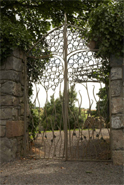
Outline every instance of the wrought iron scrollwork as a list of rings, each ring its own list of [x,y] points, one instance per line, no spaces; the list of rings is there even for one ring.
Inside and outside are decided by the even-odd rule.
[[[44,65],[44,69],[41,75],[40,81],[38,83],[42,85],[47,93],[50,88],[55,92],[56,88],[65,81],[65,76],[67,76],[66,83],[68,85],[73,86],[77,83],[82,84],[86,91],[89,101],[89,109],[81,109],[82,100],[81,96],[81,102],[78,101],[79,107],[76,111],[78,111],[74,115],[70,108],[68,104],[67,106],[68,112],[67,116],[64,105],[69,101],[68,93],[66,97],[66,102],[64,96],[65,94],[61,96],[60,107],[62,108],[61,113],[61,117],[59,117],[59,124],[57,125],[56,121],[58,118],[55,102],[52,113],[48,119],[47,115],[47,101],[44,109],[46,118],[46,124],[48,127],[48,121],[51,126],[51,132],[47,134],[47,128],[37,133],[41,136],[37,136],[42,139],[42,144],[44,147],[44,158],[59,157],[65,157],[65,155],[68,155],[70,159],[80,158],[78,157],[85,158],[98,159],[98,153],[97,148],[95,143],[97,143],[100,151],[101,149],[101,142],[106,141],[103,136],[101,122],[102,120],[99,113],[99,106],[98,109],[98,114],[99,122],[98,122],[97,129],[95,124],[95,119],[90,118],[88,117],[92,117],[91,112],[91,108],[94,101],[90,100],[87,84],[85,85],[82,83],[93,82],[98,82],[97,77],[103,75],[102,66],[103,61],[102,58],[96,58],[96,50],[90,50],[86,44],[86,41],[82,39],[82,29],[74,27],[66,24],[55,29],[51,31],[45,36],[36,43],[37,48],[39,49],[44,39],[46,50],[41,47],[41,56],[38,58],[45,58],[50,60]],[[68,43],[64,44],[64,37],[63,35],[65,30],[63,26],[67,26],[66,34]],[[65,50],[65,45],[67,50],[67,64],[64,60],[63,54]],[[67,126],[66,133],[63,128],[65,116],[68,124]],[[73,130],[70,129],[70,120],[74,122],[73,125]],[[97,105],[98,100],[95,96],[93,88],[93,94]],[[94,146],[94,151],[93,155],[90,150]],[[65,142],[67,143],[68,148],[65,147]],[[38,99],[38,93],[35,98]],[[66,90],[70,90],[68,86]],[[55,128],[59,130],[55,132]],[[64,141],[67,137],[68,141]],[[40,119],[40,124],[42,124],[41,121]],[[65,70],[67,73],[65,74]]]
[[[42,77],[40,79],[39,83],[42,84],[42,85],[47,92],[50,88],[54,91],[55,91],[56,87],[61,83],[62,83],[64,77],[63,72],[64,69],[62,61],[58,58],[51,58],[48,63],[45,64],[45,68],[43,72]]]

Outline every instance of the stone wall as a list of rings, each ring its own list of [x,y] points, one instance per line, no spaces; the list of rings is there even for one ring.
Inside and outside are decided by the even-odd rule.
[[[111,106],[110,104],[111,110],[111,143],[112,159],[114,164],[118,164],[120,165],[124,164],[124,69],[123,58],[116,59],[113,55],[110,60],[111,71],[110,76],[110,82]]]
[[[13,51],[11,57],[8,58],[0,68],[0,152],[1,162],[8,161],[10,161],[19,156],[23,154],[23,149],[24,143],[23,145],[24,131],[24,64],[23,60],[24,56],[22,52],[18,50],[14,50],[16,51]]]
[[[20,50],[16,50],[12,52],[12,56],[8,58],[0,68],[0,162],[10,161],[24,154],[24,84],[25,80],[24,69],[24,55]],[[110,76],[110,96],[111,130],[111,145],[112,157],[114,164],[119,164],[119,165],[124,163],[124,66],[123,59],[117,59],[112,56],[110,60],[111,71]],[[27,115],[30,112],[27,110]]]

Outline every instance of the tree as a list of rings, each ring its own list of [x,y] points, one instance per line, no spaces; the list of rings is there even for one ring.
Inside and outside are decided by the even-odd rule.
[[[11,52],[14,48],[18,48],[22,49],[27,52],[34,44],[37,40],[41,38],[43,34],[47,33],[48,30],[50,30],[52,24],[53,27],[58,26],[63,23],[64,19],[64,14],[66,11],[68,23],[72,24],[76,24],[82,20],[81,24],[82,28],[86,23],[93,8],[99,7],[102,4],[107,4],[110,0],[99,2],[99,0],[88,1],[76,0],[78,1],[54,0],[48,0],[50,1],[42,0],[13,0],[14,1],[9,0],[7,1],[1,0],[1,19],[2,17],[1,25],[2,29],[1,30],[1,61],[3,62],[9,56]],[[44,69],[44,64],[49,61],[44,59],[40,60],[36,60],[30,59],[28,62],[28,71],[29,81],[37,81],[42,74],[42,69]],[[30,54],[33,55],[38,56],[42,54],[38,48],[34,48]],[[48,55],[47,46],[43,41],[40,48],[44,48]]]
[[[107,4],[102,4],[96,8],[91,11],[90,14],[87,26],[89,27],[89,30],[87,31],[86,38],[89,41],[93,40],[96,44],[96,48],[100,49],[99,50],[97,54],[98,57],[106,58],[110,59],[108,58],[112,55],[114,55],[117,57],[123,57],[124,53],[124,44],[123,46],[124,38],[124,1],[120,1],[122,0],[118,1],[112,1]]]
[[[112,1],[107,4],[102,4],[96,8],[91,11],[89,17],[87,24],[87,28],[89,28],[85,34],[85,38],[87,42],[94,41],[95,43],[95,49],[100,49],[95,53],[95,57],[104,59],[102,66],[99,70],[102,75],[99,75],[99,74],[95,72],[92,74],[95,78],[99,80],[105,84],[105,87],[100,89],[98,95],[100,98],[100,100],[97,105],[96,110],[97,108],[96,114],[104,117],[107,123],[109,122],[109,103],[108,99],[109,87],[109,78],[110,68],[109,61],[111,56],[114,55],[114,57],[123,57],[124,55],[124,1],[114,1],[116,0]]]
[[[47,102],[44,108],[41,124],[42,124],[45,130],[57,130],[61,129],[62,130],[64,129],[63,120],[63,95],[60,96],[60,97],[55,100],[54,97],[55,96],[51,96],[50,102]],[[75,106],[75,102],[78,100],[76,98],[77,94],[74,89],[74,86],[72,86],[68,94],[69,98],[68,111],[68,129],[75,129],[80,127],[80,123],[81,125],[85,120],[85,116],[83,114],[81,115],[80,109]]]
[[[124,51],[123,44],[124,31],[123,28],[124,20],[124,16],[123,12],[124,2],[120,0],[121,1],[104,0],[106,1],[92,0],[93,1],[85,0],[70,1],[62,0],[48,0],[50,1],[42,0],[12,0],[14,1],[9,0],[7,1],[1,0],[1,32],[1,61],[3,62],[9,56],[11,52],[14,48],[18,48],[22,49],[26,52],[36,43],[38,39],[42,37],[50,29],[52,24],[53,27],[58,26],[63,23],[64,18],[64,14],[66,11],[68,23],[80,26],[86,30],[82,29],[82,38],[87,40],[87,43],[91,41],[95,41],[96,47],[100,50],[96,53],[95,57],[100,57],[104,58],[103,69],[104,67],[103,74],[105,74],[105,78],[101,79],[101,77],[94,73],[91,75],[95,75],[97,79],[103,80],[104,82],[108,80],[109,69],[109,65],[108,60],[111,54],[115,53],[114,54],[118,56],[123,56]],[[49,59],[28,59],[28,74],[30,85],[31,86],[32,82],[36,82],[42,75],[42,71],[44,70],[44,65]],[[36,46],[29,55],[38,56],[42,54],[40,50]],[[41,48],[44,48],[46,55],[49,54],[46,43],[43,41],[41,44]],[[29,94],[31,95],[31,90]]]
[[[109,100],[108,89],[105,85],[105,87],[99,89],[99,92],[97,94],[100,99],[97,103],[96,106],[96,111],[93,111],[92,114],[93,116],[98,117],[103,117],[106,123],[108,124],[109,120],[110,122],[109,117]]]
[[[124,5],[124,1],[122,0],[112,0],[110,1],[105,3],[101,3],[94,8],[89,12],[87,21],[85,23],[85,31],[83,35],[83,37],[87,42],[88,44],[93,42],[95,47],[93,48],[99,50],[95,52],[95,56],[94,57],[103,59],[102,67],[99,69],[99,73],[94,72],[94,73],[89,76],[89,78],[93,75],[96,79],[101,81],[107,85],[109,84],[108,79],[110,71],[110,67],[109,62],[111,56],[113,55],[116,57],[123,57],[124,53]],[[84,21],[79,18],[80,19],[76,21],[76,24],[80,26],[84,26]],[[103,74],[101,75],[98,74]]]
[[[30,140],[33,136],[33,138],[34,140],[37,135],[39,125],[41,121],[41,117],[42,113],[40,109],[39,108],[35,108],[33,104],[31,104],[32,108],[31,109],[31,115],[29,119],[28,129],[29,133],[30,137],[31,136]]]

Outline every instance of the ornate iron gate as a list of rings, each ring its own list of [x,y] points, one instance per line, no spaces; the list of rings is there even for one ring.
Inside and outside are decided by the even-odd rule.
[[[92,92],[97,105],[97,113],[96,117],[92,115],[91,110],[93,101],[90,98],[90,94],[88,90],[88,82],[101,82],[95,79],[95,74],[99,75],[103,74],[101,73],[102,59],[100,58],[96,58],[95,55],[96,50],[90,50],[87,46],[80,33],[84,30],[67,24],[67,20],[66,19],[64,25],[51,31],[36,43],[33,47],[41,48],[41,55],[43,55],[38,58],[48,58],[49,62],[45,64],[41,79],[38,83],[42,85],[46,92],[46,102],[45,106],[42,111],[40,107],[40,103],[38,95],[39,91],[36,83],[36,97],[34,103],[35,105],[36,99],[39,104],[39,108],[34,108],[39,116],[39,125],[37,125],[37,130],[34,136],[34,141],[32,132],[29,133],[32,145],[31,146],[31,154],[37,155],[42,158],[62,158],[66,160],[106,160],[110,159],[110,129],[108,125],[108,115],[104,114],[102,109],[102,116],[101,113],[101,108],[99,104],[100,100],[96,100],[96,94],[95,96],[94,86]],[[74,88],[77,83],[82,84],[82,88],[83,86],[87,92],[87,96],[89,101],[89,109],[82,109],[82,97],[79,91],[80,100],[76,101],[78,102],[78,109],[74,104],[73,98]],[[48,90],[51,89],[55,92],[57,87],[59,87],[59,97],[56,101],[54,98],[54,92],[51,100],[53,107],[51,108],[48,99]],[[48,51],[47,57],[45,51],[41,47],[42,39],[46,43]],[[32,120],[32,129],[33,127],[33,118]],[[29,54],[33,48],[27,53]],[[61,91],[63,85],[63,93]],[[51,110],[51,114],[49,113]]]

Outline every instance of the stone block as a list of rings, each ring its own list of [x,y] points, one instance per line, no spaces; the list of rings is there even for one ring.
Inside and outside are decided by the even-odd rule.
[[[122,149],[123,151],[124,147],[124,134],[123,130],[113,130],[111,131],[112,141],[112,150],[117,150]]]
[[[27,116],[30,116],[30,107],[28,103],[27,106]]]
[[[111,81],[111,96],[120,96],[122,92],[122,81],[121,80],[117,80],[115,81]]]
[[[7,121],[6,124],[6,137],[9,138],[13,137],[18,136],[24,135],[24,122],[22,121]]]
[[[25,106],[24,108],[24,103],[19,104],[21,105],[20,113],[19,114],[20,116],[24,116]],[[31,115],[30,114],[30,108],[28,103],[27,105],[27,116]]]
[[[9,94],[10,95],[18,96],[22,96],[23,94],[22,88],[20,83],[16,83],[12,81],[9,81],[7,82],[3,84],[2,83],[1,90],[1,95]]]
[[[122,73],[122,79],[124,83],[124,63],[123,61],[122,71],[123,75]]]
[[[116,165],[123,165],[124,163],[124,151],[120,150],[118,151],[112,151],[112,156],[113,164]]]
[[[0,156],[1,163],[11,161],[15,159],[16,158],[17,146],[17,140],[15,138],[11,139],[5,138],[1,138],[0,141],[0,150],[1,158]]]
[[[19,120],[24,121],[24,116],[19,116]]]
[[[3,70],[9,70],[22,71],[23,70],[23,66],[22,59],[17,58],[13,56],[8,57],[7,59],[1,67],[0,65],[0,69]]]
[[[0,80],[0,87],[1,87],[3,83],[7,82],[7,80]],[[1,74],[1,70],[0,72]]]
[[[12,52],[12,55],[18,58],[23,59],[24,59],[25,55],[24,52],[17,48]]]
[[[6,120],[0,120],[0,126],[6,126]],[[1,114],[0,117],[1,119]]]
[[[119,97],[115,97],[117,98],[112,98],[111,101],[111,113],[114,114],[119,113],[123,113],[123,98]]]
[[[4,137],[6,132],[6,127],[4,126],[0,126],[0,137]]]
[[[11,70],[3,70],[1,71],[0,80],[10,80],[18,82],[19,80],[19,78],[20,72],[18,72]]]
[[[23,136],[19,136],[21,137],[17,137],[17,151],[18,151],[17,155],[20,156],[22,153],[23,155],[24,149],[23,147],[24,143],[23,138],[24,140]]]
[[[15,97],[16,96],[7,95],[5,96],[1,96],[0,100],[0,104],[1,106],[10,105],[19,105],[19,98]]]
[[[118,57],[118,58],[113,55],[111,55],[110,60],[110,67],[117,67],[122,66],[123,62],[123,58],[122,57]]]
[[[20,103],[24,103],[24,97],[21,97],[20,99]]]
[[[124,126],[123,116],[121,115],[112,115],[111,118],[111,127],[115,129],[123,128]]]
[[[20,81],[21,85],[23,85],[24,87],[25,81],[25,77],[23,73],[21,73],[20,76]]]
[[[6,108],[2,108],[0,109],[1,113],[1,119],[0,117],[1,120],[5,120],[9,119],[13,120],[18,118],[18,109],[13,108],[9,108],[5,107]]]
[[[25,109],[24,108],[24,104],[21,104],[21,108],[20,115],[23,116],[24,114]]]
[[[111,77],[110,75],[111,79],[111,80],[122,79],[122,68],[120,67],[113,67],[111,70]]]

